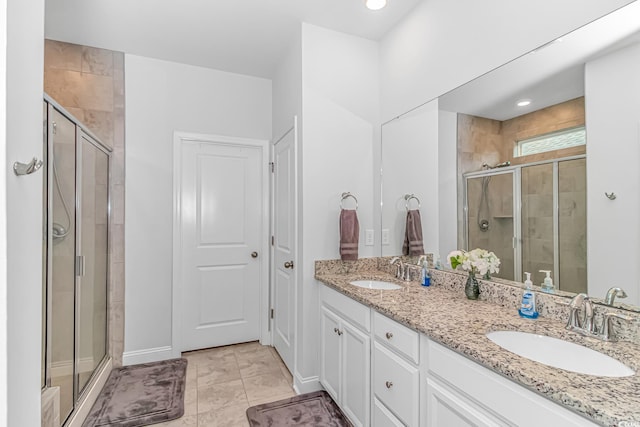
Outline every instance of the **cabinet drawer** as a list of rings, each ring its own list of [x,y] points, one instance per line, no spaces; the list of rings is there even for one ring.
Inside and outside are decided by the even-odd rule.
[[[320,300],[323,305],[331,307],[335,311],[365,331],[370,333],[371,327],[371,323],[370,308],[324,285],[320,285]]]
[[[375,397],[379,400],[402,422],[408,426],[418,426],[419,422],[419,370],[375,341],[374,346],[374,362],[373,377]]]
[[[374,311],[374,332],[375,336],[379,341],[384,343],[402,354],[415,363],[419,363],[419,333],[379,313]]]

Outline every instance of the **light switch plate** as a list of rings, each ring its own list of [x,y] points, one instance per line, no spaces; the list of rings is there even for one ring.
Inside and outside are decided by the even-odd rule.
[[[389,245],[389,229],[382,229],[382,235],[381,237],[382,245]]]
[[[373,246],[374,244],[374,230],[372,229],[366,229],[365,236],[365,245],[368,246]]]

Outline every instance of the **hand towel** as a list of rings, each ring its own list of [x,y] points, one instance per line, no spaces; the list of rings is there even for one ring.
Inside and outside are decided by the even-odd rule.
[[[418,210],[409,210],[407,213],[405,237],[402,251],[404,255],[415,256],[424,254],[422,230],[420,211]]]
[[[342,260],[358,260],[359,225],[356,210],[348,210],[342,209],[340,215],[340,254]]]

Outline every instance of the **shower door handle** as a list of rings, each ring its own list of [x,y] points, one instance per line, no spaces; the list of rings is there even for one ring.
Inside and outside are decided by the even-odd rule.
[[[80,276],[80,277],[84,276],[85,272],[85,256],[76,256],[76,276]]]

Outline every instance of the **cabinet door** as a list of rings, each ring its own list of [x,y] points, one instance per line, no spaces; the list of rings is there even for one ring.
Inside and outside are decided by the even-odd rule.
[[[395,417],[378,399],[374,398],[374,404],[372,412],[372,416],[373,420],[372,425],[374,427],[404,427],[404,424]]]
[[[492,427],[503,426],[504,424],[486,414],[481,412],[470,402],[466,398],[443,386],[429,378],[427,381],[427,427],[439,427],[443,426],[452,427]]]
[[[369,426],[370,410],[370,337],[356,328],[346,321],[342,321],[341,333],[343,359],[341,407],[355,426]]]
[[[321,346],[320,369],[320,382],[336,403],[340,404],[339,396],[340,372],[341,367],[340,364],[341,351],[340,346],[340,319],[332,312],[322,305],[321,310]]]

